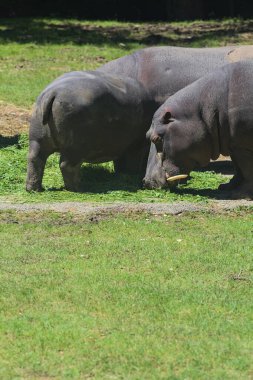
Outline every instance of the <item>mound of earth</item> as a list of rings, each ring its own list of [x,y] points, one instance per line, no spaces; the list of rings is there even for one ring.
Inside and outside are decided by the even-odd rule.
[[[29,126],[29,122],[31,114],[31,110],[26,109],[10,104],[0,101],[0,135],[5,136],[13,136],[24,132],[28,132]]]

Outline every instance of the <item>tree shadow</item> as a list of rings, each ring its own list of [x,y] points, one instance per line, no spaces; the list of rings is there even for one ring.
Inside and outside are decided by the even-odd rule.
[[[18,144],[20,136],[20,135],[16,134],[18,135],[10,136],[6,136],[0,135],[0,149],[2,148],[6,148],[6,147]]]
[[[89,44],[101,45],[106,43],[110,45],[113,45],[126,42],[136,42],[135,40],[130,38],[130,29],[113,27],[103,27],[90,24],[78,24],[64,20],[62,23],[55,23],[47,20],[35,19],[7,19],[5,20],[1,20],[0,37],[0,41],[7,42],[16,42],[22,44],[30,43],[47,44],[63,44],[70,43],[78,45]]]
[[[236,37],[240,33],[253,32],[253,21],[244,20],[239,23],[224,24],[220,23],[207,25],[203,23],[179,27],[168,24],[150,23],[140,23],[135,27],[131,25],[115,25],[99,25],[94,22],[85,23],[62,20],[62,22],[52,20],[27,18],[25,19],[1,19],[0,41],[5,42],[16,42],[22,44],[30,43],[47,44],[58,44],[71,43],[77,45],[90,44],[101,45],[106,43],[113,46],[121,44],[123,48],[126,43],[137,43],[147,45],[155,45],[159,44],[168,45],[182,45],[196,42],[200,44],[208,39],[228,37]]]

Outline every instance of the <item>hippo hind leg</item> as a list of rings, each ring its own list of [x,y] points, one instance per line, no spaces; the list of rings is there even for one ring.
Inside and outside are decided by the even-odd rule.
[[[228,183],[222,184],[219,186],[219,190],[224,191],[228,191],[233,190],[240,186],[243,182],[243,176],[242,172],[240,168],[236,163],[236,158],[231,155],[231,158],[234,166],[235,172],[234,176],[231,179]]]
[[[42,180],[44,172],[46,161],[48,157],[52,152],[48,150],[43,149],[43,147],[40,142],[33,140],[29,143],[28,165],[27,169],[26,190],[29,191],[43,191],[42,184]]]
[[[241,181],[231,193],[231,198],[236,199],[253,199],[253,151],[246,149],[237,149],[231,156],[237,166],[239,167],[241,175]]]
[[[142,142],[131,147],[120,157],[116,160],[114,161],[114,165],[115,173],[118,174],[122,173],[127,174],[140,174],[142,177],[145,173],[146,167],[149,150],[149,145],[148,143],[144,143]]]
[[[70,159],[64,155],[60,155],[60,169],[63,177],[64,183],[66,190],[77,192],[80,191],[80,169],[82,162],[81,160],[76,160]]]

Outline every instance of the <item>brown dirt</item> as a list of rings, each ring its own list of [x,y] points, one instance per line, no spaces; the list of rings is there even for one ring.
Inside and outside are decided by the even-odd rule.
[[[50,211],[65,214],[69,213],[73,215],[86,217],[92,222],[96,222],[102,219],[121,214],[132,217],[135,215],[143,214],[151,215],[155,217],[159,217],[169,215],[179,215],[187,213],[206,212],[220,214],[228,212],[239,212],[243,210],[245,211],[252,212],[253,206],[253,201],[241,200],[215,200],[208,203],[195,203],[185,202],[163,203],[155,203],[113,202],[96,203],[88,202],[63,202],[28,204],[30,203],[14,203],[6,201],[2,198],[0,201],[0,212],[13,212],[29,214],[36,215],[35,220],[44,213]]]
[[[24,132],[28,132],[30,116],[31,116],[31,110],[26,109],[10,104],[0,101],[0,135],[5,136],[13,136]]]

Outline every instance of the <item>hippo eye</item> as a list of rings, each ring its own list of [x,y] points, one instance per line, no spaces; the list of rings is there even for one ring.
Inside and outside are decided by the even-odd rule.
[[[163,124],[168,124],[171,120],[171,114],[168,110],[163,116],[162,121]]]

